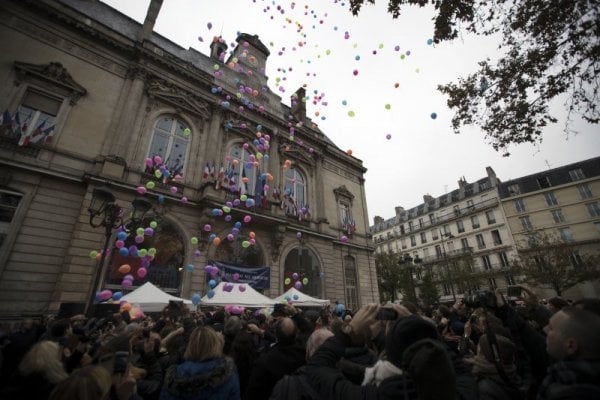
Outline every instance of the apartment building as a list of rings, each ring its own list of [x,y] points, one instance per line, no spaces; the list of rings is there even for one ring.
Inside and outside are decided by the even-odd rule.
[[[487,167],[485,177],[471,183],[462,178],[458,182],[458,187],[450,192],[437,197],[425,195],[421,204],[406,210],[401,207],[396,207],[396,215],[387,221],[380,217],[375,217],[375,224],[371,227],[376,253],[396,253],[402,256],[408,255],[419,263],[414,272],[415,289],[418,294],[422,276],[426,271],[432,275],[441,295],[441,301],[451,301],[458,295],[473,289],[504,287],[514,282],[513,277],[505,273],[511,259],[516,255],[513,239],[503,211],[498,193],[500,181],[491,167]],[[463,279],[465,270],[480,278],[467,282]]]

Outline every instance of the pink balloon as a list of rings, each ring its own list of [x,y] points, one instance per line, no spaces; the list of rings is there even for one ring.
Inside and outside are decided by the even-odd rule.
[[[253,218],[249,215],[246,215],[243,220],[245,223],[249,223],[252,219]]]
[[[245,292],[246,288],[246,286],[244,285],[240,285],[239,287],[239,291],[241,292]]]
[[[147,269],[143,268],[139,268],[137,272],[138,277],[143,278],[147,275]]]
[[[158,156],[154,156],[153,160],[155,165],[159,165],[162,164],[162,159],[161,157],[157,155]]]
[[[137,193],[141,195],[143,195],[147,193],[147,191],[146,187],[142,186],[138,186],[136,189]]]

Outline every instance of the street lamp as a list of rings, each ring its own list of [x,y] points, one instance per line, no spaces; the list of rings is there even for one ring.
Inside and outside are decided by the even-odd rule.
[[[92,193],[92,197],[88,211],[90,216],[89,223],[93,228],[104,227],[105,240],[101,255],[99,266],[95,270],[93,276],[93,284],[91,285],[90,292],[86,306],[86,315],[90,312],[96,296],[96,292],[99,288],[101,278],[104,272],[106,257],[113,230],[120,227],[126,231],[130,231],[127,228],[140,222],[144,216],[152,207],[151,203],[147,198],[139,197],[132,201],[132,211],[130,221],[125,224],[123,220],[123,209],[115,201],[115,197],[107,187],[100,187],[94,189]]]
[[[451,233],[447,232],[442,233],[439,229],[441,241],[444,261],[447,274],[448,282],[450,286],[453,299],[454,302],[456,302],[456,294],[455,294],[453,282],[449,267],[449,265],[446,251],[444,242],[444,238],[446,238],[450,239],[454,237]]]
[[[423,261],[416,255],[414,259],[406,252],[403,257],[404,258],[400,258],[399,263],[401,265],[405,265],[408,270],[410,278],[411,290],[414,302],[417,300],[416,289],[414,284],[413,271],[414,264],[419,264]]]

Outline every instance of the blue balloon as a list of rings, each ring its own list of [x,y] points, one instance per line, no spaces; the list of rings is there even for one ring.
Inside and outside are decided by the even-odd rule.
[[[126,232],[122,231],[120,232],[118,232],[117,237],[118,240],[125,240],[128,236],[128,234]]]
[[[159,195],[157,201],[158,199],[158,203],[160,204],[163,204],[165,200],[165,199],[164,195]]]
[[[119,254],[124,257],[128,256],[129,254],[129,249],[125,247],[123,247],[119,249]]]
[[[201,297],[199,293],[195,293],[192,297],[191,300],[193,305],[198,305],[200,303],[201,299]]]
[[[123,295],[123,293],[119,291],[118,291],[114,293],[113,292],[112,298],[115,302],[116,301],[120,300]]]
[[[186,265],[186,270],[190,272],[192,272],[193,271],[195,266],[193,265],[195,264],[190,264],[192,263]]]
[[[237,221],[236,223],[235,221],[234,227],[238,229],[241,228],[242,224],[241,222]]]
[[[208,283],[208,285],[212,288],[214,288],[216,285],[216,281],[213,279],[211,279]]]
[[[212,289],[208,291],[207,295],[209,299],[213,297],[214,297],[215,294],[214,289],[213,291]]]
[[[341,304],[337,304],[335,308],[335,313],[338,317],[342,317],[345,311],[346,310],[345,305],[340,303]]]

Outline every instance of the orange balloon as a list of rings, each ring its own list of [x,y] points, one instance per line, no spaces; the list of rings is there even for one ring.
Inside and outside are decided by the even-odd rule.
[[[250,233],[249,231],[249,237],[251,238],[255,238],[256,234],[255,236],[255,232],[251,231]]]
[[[347,153],[349,156],[352,156],[353,152],[350,148],[349,150],[348,148]]]
[[[131,268],[129,264],[124,264],[120,266],[118,270],[121,274],[126,274],[130,272]]]
[[[213,240],[213,245],[218,246],[219,246],[221,242],[221,238],[219,237],[215,237]]]
[[[132,307],[133,306],[129,303],[125,303],[123,304],[122,304],[120,308],[121,308],[121,311],[130,311]]]

